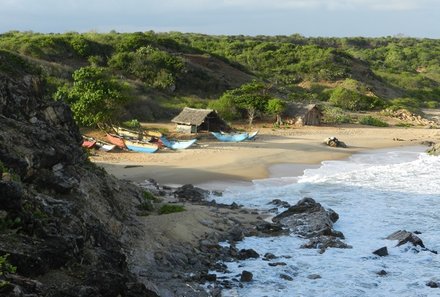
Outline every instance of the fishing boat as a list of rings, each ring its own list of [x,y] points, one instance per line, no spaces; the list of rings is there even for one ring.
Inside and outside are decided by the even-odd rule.
[[[169,148],[176,150],[183,149],[185,149],[189,147],[194,144],[197,140],[198,139],[194,139],[185,141],[181,141],[169,140],[165,137],[161,137],[160,139],[163,144],[164,145]]]
[[[92,140],[84,139],[82,145],[82,147],[89,149],[93,148],[96,144],[96,140]]]
[[[259,131],[258,129],[257,131],[256,131],[249,133],[249,135],[247,139],[248,140],[254,140]]]
[[[103,143],[97,143],[97,145],[99,148],[99,150],[107,152],[111,151],[116,148],[116,145],[109,144]]]
[[[153,153],[155,152],[160,148],[156,145],[151,143],[136,141],[124,140],[126,147],[130,150],[138,152],[149,153]]]
[[[106,134],[106,138],[111,144],[115,145],[120,148],[122,149],[126,149],[127,148],[124,142],[124,139],[121,137],[117,135],[111,134]]]
[[[248,139],[249,135],[247,132],[239,133],[234,133],[232,134],[216,132],[211,132],[212,135],[218,140],[224,142],[240,142],[245,140]]]
[[[113,126],[113,130],[117,133],[116,134],[122,137],[126,137],[136,139],[142,139],[143,137],[142,133],[135,131],[127,129],[121,127]]]

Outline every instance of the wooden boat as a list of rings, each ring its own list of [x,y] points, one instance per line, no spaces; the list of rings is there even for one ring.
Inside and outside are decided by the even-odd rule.
[[[176,150],[183,149],[185,149],[189,147],[194,144],[197,140],[198,139],[194,139],[186,141],[180,141],[168,140],[167,138],[163,137],[160,138],[160,139],[163,144],[164,145],[169,148]]]
[[[111,151],[116,148],[116,145],[108,144],[101,143],[99,146],[99,150],[101,150],[107,152]]]
[[[145,137],[154,137],[159,138],[163,136],[162,132],[156,131],[149,131],[151,130],[143,131],[136,131],[120,127],[114,126],[113,125],[113,130],[115,131],[117,135],[124,137],[127,137],[142,140],[140,139],[145,139]]]
[[[122,149],[126,149],[127,148],[124,142],[124,139],[121,137],[117,135],[111,134],[106,134],[106,138],[111,144],[115,145],[120,148]]]
[[[139,133],[139,132],[127,129],[121,127],[113,126],[113,130],[117,133],[116,134],[122,137],[126,137],[136,139],[142,139],[143,137],[142,133]]]
[[[223,134],[219,132],[211,132],[212,135],[214,135],[214,137],[220,141],[225,142],[240,142],[247,139],[249,136],[248,132],[230,134],[226,133]]]
[[[254,140],[259,131],[258,129],[257,131],[255,131],[251,133],[249,133],[249,135],[247,139],[248,140]]]
[[[155,152],[160,148],[156,145],[151,143],[136,141],[124,140],[126,147],[130,150],[138,152],[149,153],[153,153]]]
[[[82,147],[89,149],[93,148],[96,144],[96,140],[93,140],[83,139]]]

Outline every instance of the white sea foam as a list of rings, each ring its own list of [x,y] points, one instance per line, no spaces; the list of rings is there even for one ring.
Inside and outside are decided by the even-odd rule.
[[[323,254],[319,254],[317,250],[299,249],[304,240],[293,236],[266,238],[248,238],[239,244],[237,248],[253,248],[261,255],[270,252],[280,257],[276,262],[286,262],[285,266],[269,266],[267,261],[260,259],[226,263],[230,271],[229,276],[235,276],[245,269],[254,273],[254,280],[243,287],[224,292],[224,296],[284,296],[418,296],[440,296],[440,291],[426,286],[426,282],[433,280],[440,281],[440,256],[429,251],[421,251],[417,253],[407,245],[395,247],[396,242],[383,239],[396,230],[421,231],[420,236],[428,249],[440,251],[440,157],[433,157],[422,153],[420,148],[411,148],[392,151],[380,151],[354,155],[349,160],[324,162],[320,168],[305,170],[304,175],[296,178],[274,178],[255,182],[252,187],[227,189],[222,198],[217,200],[224,203],[236,202],[243,205],[260,209],[273,208],[268,203],[274,199],[280,199],[293,204],[303,197],[312,197],[325,207],[334,209],[341,217],[334,227],[345,234],[345,242],[353,246],[353,249],[329,249]],[[386,245],[390,255],[386,257],[376,257],[371,252]],[[318,279],[308,279],[310,274],[318,274],[322,277]],[[377,271],[385,270],[388,274],[384,276],[378,276]],[[294,279],[290,281],[281,278],[282,273]]]

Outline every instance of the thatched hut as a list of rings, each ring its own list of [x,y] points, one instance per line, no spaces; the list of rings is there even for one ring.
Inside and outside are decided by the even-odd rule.
[[[295,124],[300,125],[320,125],[323,115],[319,107],[315,104],[304,105],[300,104],[290,104],[287,109],[287,113],[291,116],[295,118]]]
[[[189,133],[195,133],[203,131],[213,131],[228,130],[229,128],[225,121],[221,119],[215,111],[211,109],[197,109],[185,107],[181,112],[181,113],[171,120],[172,122],[176,123],[176,129],[178,132]]]

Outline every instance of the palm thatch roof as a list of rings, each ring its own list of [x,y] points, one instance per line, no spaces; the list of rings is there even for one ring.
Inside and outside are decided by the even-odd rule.
[[[205,120],[214,110],[210,109],[198,109],[185,107],[180,114],[175,117],[170,121],[178,124],[193,125],[200,126]]]

